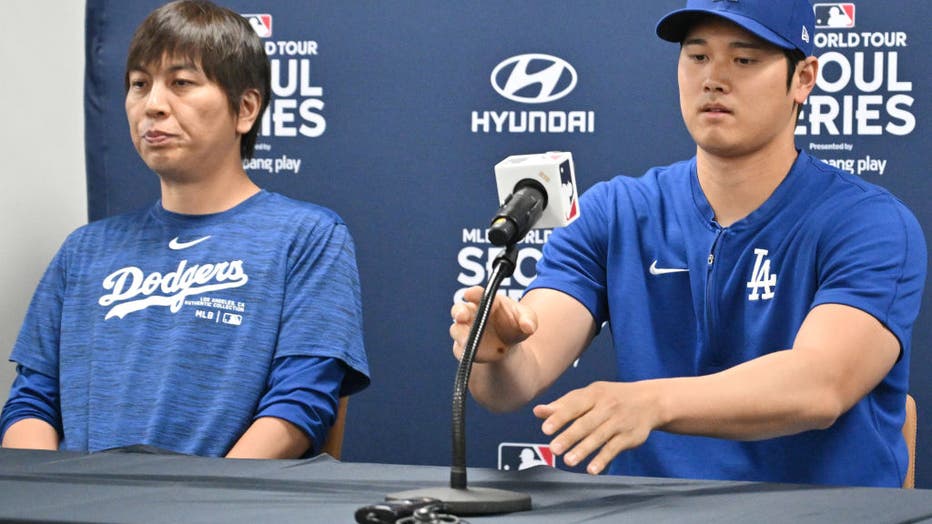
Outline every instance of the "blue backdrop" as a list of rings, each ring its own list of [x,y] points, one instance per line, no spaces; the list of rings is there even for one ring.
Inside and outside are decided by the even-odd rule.
[[[373,386],[350,401],[344,460],[449,465],[450,399],[455,368],[448,332],[450,304],[460,290],[485,280],[491,250],[482,234],[497,204],[492,167],[507,155],[560,150],[573,152],[580,191],[615,174],[639,175],[648,168],[691,156],[695,149],[680,119],[675,74],[678,47],[654,36],[656,19],[682,4],[682,0],[628,1],[498,0],[377,2],[230,0],[225,4],[252,19],[272,61],[274,98],[265,118],[254,161],[246,166],[259,186],[330,207],[346,220],[356,240],[363,289],[366,340],[373,376]],[[866,0],[815,5],[822,26],[831,7],[845,9],[849,23],[817,29],[815,44],[823,65],[819,84],[799,118],[798,146],[892,190],[917,214],[928,236],[932,229],[927,153],[929,112],[920,93],[929,88],[927,26],[932,6],[927,0]],[[87,0],[86,138],[89,211],[91,221],[144,206],[158,197],[158,181],[137,156],[130,142],[123,106],[124,57],[133,30],[160,1]],[[468,463],[473,466],[517,467],[517,450],[546,442],[529,408],[509,415],[491,415],[470,401],[468,408]],[[929,289],[915,330],[911,390],[919,405],[918,487],[932,486],[932,413],[932,362],[925,358],[932,339]],[[569,372],[543,396],[546,400],[596,379],[612,379],[613,357],[608,338],[602,335]],[[548,102],[525,101],[542,93],[533,86],[509,98],[501,93],[517,57],[534,53],[549,56],[530,63],[529,73],[554,64],[554,92],[564,96]],[[502,288],[516,294],[532,279],[543,236],[521,245],[521,268]],[[548,460],[546,449],[536,448],[539,457]]]

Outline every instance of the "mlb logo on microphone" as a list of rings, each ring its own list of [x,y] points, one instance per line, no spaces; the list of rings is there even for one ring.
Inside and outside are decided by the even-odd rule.
[[[573,170],[570,162],[565,162],[560,165],[561,192],[566,204],[566,208],[565,218],[567,222],[572,222],[578,214],[577,195]],[[551,157],[557,160],[563,160],[562,156],[558,155],[551,155]]]
[[[241,14],[247,20],[256,33],[261,38],[267,38],[272,36],[272,16],[269,14]]]
[[[498,469],[506,471],[519,471],[531,468],[537,466],[544,466],[555,467],[555,458],[548,445],[529,443],[524,443],[502,442],[498,448]]]
[[[815,28],[853,28],[855,25],[855,3],[817,3],[813,5],[813,9],[815,16]]]

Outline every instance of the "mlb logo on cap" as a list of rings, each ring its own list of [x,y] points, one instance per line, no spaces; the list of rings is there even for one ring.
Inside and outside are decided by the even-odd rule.
[[[815,27],[820,28],[853,28],[855,25],[855,3],[818,3],[813,5],[813,10],[815,17]]]
[[[256,33],[261,38],[267,38],[272,36],[272,16],[269,14],[241,14],[247,20]]]
[[[504,442],[499,445],[498,452],[498,469],[508,471],[519,471],[538,466],[545,466],[554,467],[555,463],[555,458],[548,445],[529,443],[522,443]]]

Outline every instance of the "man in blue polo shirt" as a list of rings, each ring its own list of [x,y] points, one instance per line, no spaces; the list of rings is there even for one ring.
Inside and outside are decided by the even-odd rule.
[[[588,460],[587,471],[634,475],[900,487],[906,471],[907,453],[901,432],[908,378],[912,324],[917,316],[926,274],[926,248],[920,227],[911,213],[891,194],[796,150],[793,137],[799,109],[815,85],[819,62],[812,56],[814,16],[807,0],[688,0],[687,7],[661,18],[656,30],[661,39],[680,43],[678,74],[682,117],[697,146],[695,158],[648,171],[642,178],[618,177],[594,186],[581,198],[582,218],[551,236],[538,267],[538,276],[520,302],[498,298],[469,383],[475,399],[494,410],[512,410],[528,402],[548,386],[578,357],[607,320],[617,355],[617,382],[597,382],[534,409],[553,450],[571,467]],[[473,287],[452,309],[454,354],[460,357],[481,290]]]
[[[368,365],[363,347],[360,291],[352,239],[342,219],[327,209],[259,189],[248,177],[241,162],[252,155],[262,113],[270,100],[270,67],[261,42],[243,16],[203,0],[181,0],[151,12],[132,37],[126,67],[126,111],[132,140],[141,158],[160,177],[161,199],[148,209],[91,223],[70,235],[40,281],[12,354],[18,373],[0,420],[3,447],[94,451],[137,444],[197,455],[260,458],[297,457],[318,451],[334,419],[339,396],[352,394],[368,385]]]

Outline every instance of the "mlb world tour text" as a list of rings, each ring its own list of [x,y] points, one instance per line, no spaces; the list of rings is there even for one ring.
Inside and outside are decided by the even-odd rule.
[[[914,103],[912,82],[901,79],[898,50],[876,50],[880,47],[891,48],[908,48],[906,33],[899,32],[879,33],[817,33],[815,40],[816,47],[825,49],[868,48],[874,50],[843,53],[835,50],[827,51],[819,55],[820,69],[817,87],[820,92],[811,94],[796,131],[797,135],[821,136],[880,135],[887,134],[901,136],[910,134],[916,128],[916,118],[911,109]]]

